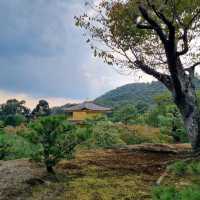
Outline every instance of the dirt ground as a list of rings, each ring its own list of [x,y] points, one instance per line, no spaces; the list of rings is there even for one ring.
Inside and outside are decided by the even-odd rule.
[[[49,179],[42,166],[39,166],[27,160],[20,160],[0,162],[0,200],[73,200],[137,200],[151,199],[150,194],[150,189],[156,182],[159,177],[164,171],[167,165],[175,160],[184,158],[191,150],[190,146],[186,144],[174,145],[166,145],[158,144],[156,145],[148,144],[142,145],[134,145],[127,148],[119,149],[95,150],[90,150],[78,152],[75,159],[70,161],[63,161],[58,164],[56,168],[59,181]]]

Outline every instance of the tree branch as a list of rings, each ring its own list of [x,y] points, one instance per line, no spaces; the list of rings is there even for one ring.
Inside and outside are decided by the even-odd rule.
[[[181,39],[183,40],[184,46],[183,50],[179,52],[177,52],[178,57],[179,56],[183,55],[187,53],[189,49],[188,40],[188,29],[186,28],[184,28],[184,32],[182,38]]]
[[[157,22],[153,20],[149,15],[145,8],[141,5],[140,4],[139,9],[140,11],[145,20],[149,23],[156,32],[160,38],[164,45],[165,44],[166,44],[167,39],[165,34],[164,34],[162,29]]]
[[[190,71],[194,71],[196,66],[200,65],[200,62],[198,62],[193,65],[185,69],[185,71],[192,72]]]
[[[168,27],[170,30],[173,26],[173,25],[170,20],[167,19],[164,15],[164,14],[157,10],[154,4],[151,4],[149,0],[147,0],[147,3],[150,8],[151,8],[158,18],[162,20]],[[167,3],[166,1],[165,3]]]
[[[172,88],[171,77],[169,75],[161,73],[150,67],[142,62],[143,61],[136,60],[134,63],[135,66],[140,69],[144,72],[152,76],[157,79],[161,82],[170,90],[172,90]]]
[[[153,27],[149,25],[137,24],[136,23],[137,28],[142,29],[146,29],[149,30],[147,29],[152,30],[153,28]]]

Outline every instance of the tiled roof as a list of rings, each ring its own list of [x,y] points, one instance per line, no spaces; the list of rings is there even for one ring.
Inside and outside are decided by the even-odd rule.
[[[73,111],[79,111],[84,110],[99,111],[110,111],[111,109],[109,108],[94,104],[93,102],[83,102],[83,103],[70,107],[65,109],[65,111],[70,111],[68,112]]]

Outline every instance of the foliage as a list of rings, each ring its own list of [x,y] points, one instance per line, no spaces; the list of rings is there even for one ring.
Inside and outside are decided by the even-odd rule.
[[[39,144],[41,146],[38,149],[32,157],[44,162],[48,172],[53,172],[53,167],[63,158],[71,158],[73,155],[74,149],[77,144],[77,139],[73,132],[74,127],[66,122],[61,120],[60,119],[59,117],[55,117],[49,116],[51,117],[44,117],[32,123],[30,126],[33,130],[33,131],[29,137],[30,141],[35,144]]]
[[[134,123],[134,121],[137,116],[137,112],[136,108],[132,105],[126,104],[128,105],[117,107],[119,108],[114,109],[113,113],[112,114],[112,121],[115,122],[121,122],[125,124],[132,123]]]
[[[119,130],[110,122],[104,121],[100,121],[91,127],[91,128],[88,139],[87,138],[86,142],[83,144],[89,148],[110,148],[125,145],[125,143],[120,139],[120,135]],[[87,131],[90,129],[84,129]]]
[[[161,132],[166,135],[170,135],[174,138],[174,142],[188,142],[188,140],[185,128],[179,111],[175,104],[172,101],[172,99],[169,93],[164,93],[154,97],[154,99],[156,103],[156,107],[149,112],[147,118],[145,119],[145,123],[155,127],[159,127],[161,128]]]
[[[154,82],[150,83],[134,83],[125,85],[110,91],[103,95],[99,97],[95,100],[95,103],[106,106],[118,107],[122,105],[130,104],[135,105],[139,103],[143,103],[146,104],[150,107],[151,107],[156,104],[153,98],[153,97],[162,93],[166,91],[166,89],[161,83],[157,82]]]
[[[200,175],[200,162],[196,161],[194,161],[190,163],[188,167],[189,174],[190,173],[194,175]]]
[[[188,52],[193,45],[189,45],[198,37],[199,23],[198,24],[199,14],[198,10],[200,6],[199,1],[190,1],[186,0],[176,1],[165,1],[159,0],[151,2],[139,0],[139,1],[132,0],[124,1],[123,0],[115,1],[102,0],[96,7],[88,3],[87,5],[94,10],[92,17],[89,13],[85,13],[81,16],[76,18],[76,25],[86,30],[88,34],[85,34],[89,37],[87,41],[90,45],[94,52],[94,55],[101,58],[110,65],[115,64],[128,67],[132,69],[136,69],[139,68],[146,72],[147,70],[136,64],[135,60],[142,60],[146,65],[150,65],[150,67],[161,67],[167,69],[166,63],[165,50],[166,46],[163,45],[166,39],[172,39],[170,34],[173,28],[175,34],[174,39],[177,46],[176,50],[182,52],[187,38],[183,38],[185,33],[190,40],[187,40]],[[187,56],[191,58],[193,62],[198,61],[198,52],[193,53]],[[95,41],[101,41],[101,45],[97,42],[94,44]],[[186,54],[185,50],[182,56]],[[180,45],[184,42],[184,45]],[[181,31],[183,29],[186,31]],[[153,70],[149,73],[151,74]]]
[[[3,121],[5,126],[9,125],[13,126],[17,126],[24,122],[25,122],[29,115],[30,111],[27,107],[24,106],[25,102],[26,101],[19,101],[15,99],[10,99],[9,101],[8,99],[6,103],[1,105],[0,112],[0,119]]]
[[[6,159],[6,158],[9,154],[10,150],[10,146],[5,140],[2,136],[1,138],[1,134],[0,136],[0,160],[2,160]],[[1,132],[0,135],[1,133],[2,134]]]
[[[152,108],[156,106],[158,102],[158,100],[160,104],[164,100],[164,104],[166,102],[162,97],[162,100],[158,98],[154,98],[156,97],[164,94],[167,98],[167,100],[170,96],[168,92],[167,93],[167,88],[163,86],[160,82],[152,81],[154,82],[148,83],[133,83],[122,86],[110,91],[103,95],[95,99],[95,103],[106,106],[110,106],[114,108],[122,105],[131,104],[137,107],[137,104],[141,104],[141,103],[149,105],[147,106],[151,108]],[[195,79],[195,85],[198,90],[200,87],[200,83],[199,79]],[[172,99],[170,101],[172,104]]]
[[[51,111],[48,103],[46,100],[40,100],[36,107],[36,109],[35,107],[31,113],[31,118],[35,118],[39,117],[46,116],[50,115]]]
[[[183,161],[178,161],[176,162],[169,167],[170,171],[174,173],[176,175],[181,176],[185,175],[185,174],[187,170],[187,164]]]
[[[170,136],[164,135],[161,133],[159,128],[156,128],[145,125],[128,125],[126,126],[122,125],[118,125],[118,127],[120,130],[121,139],[127,144],[131,144],[150,143],[170,143],[172,142],[172,138]]]
[[[178,200],[179,198],[178,199],[178,194],[175,188],[173,187],[155,187],[153,190],[153,200]]]
[[[14,134],[8,134],[1,132],[0,135],[0,143],[2,148],[0,148],[1,153],[3,156],[3,158],[1,159],[8,160],[19,159],[26,158],[30,158],[33,153],[38,149],[38,145],[35,145],[30,143],[24,138],[23,137],[13,133]]]
[[[22,115],[17,114],[15,115],[8,115],[4,117],[4,125],[7,126],[14,126],[14,127],[18,126],[24,122],[26,122],[26,118]]]
[[[93,8],[90,3],[86,3],[94,10],[91,17],[91,12],[85,13],[81,16],[75,18],[77,26],[83,28],[88,34],[89,39],[87,40],[94,52],[94,56],[102,58],[107,64],[119,66],[123,69],[134,70],[140,70],[145,73],[152,76],[164,84],[173,95],[173,100],[181,112],[183,121],[190,123],[185,123],[188,132],[190,130],[190,141],[194,150],[198,151],[200,145],[199,139],[199,111],[197,103],[197,98],[195,94],[195,88],[193,83],[195,75],[195,67],[200,65],[199,58],[200,52],[195,50],[200,48],[200,44],[196,42],[200,35],[200,11],[200,1],[179,0],[166,1],[160,0],[153,1],[133,0],[121,0],[117,1],[113,0],[102,0]],[[191,117],[195,120],[189,120],[190,115],[193,115],[193,111],[196,115]]]
[[[200,195],[199,190],[200,189],[199,185],[192,185],[187,187],[186,187],[180,190],[180,191],[174,188],[176,187],[169,187],[165,186],[159,187],[154,188],[153,193],[153,200],[196,200],[200,199]]]

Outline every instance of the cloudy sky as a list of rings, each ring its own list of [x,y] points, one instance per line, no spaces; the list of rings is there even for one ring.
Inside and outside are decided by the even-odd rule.
[[[6,99],[14,97],[21,99],[25,99],[31,108],[37,103],[38,99],[45,98],[50,101],[51,106],[64,104],[64,103],[88,99],[92,99],[111,89],[127,83],[138,81],[137,77],[121,75],[115,71],[112,67],[108,66],[92,56],[92,52],[87,45],[81,31],[74,24],[74,16],[83,13],[84,9],[84,0],[0,0],[0,28],[1,26],[0,36],[0,103],[4,102]]]

